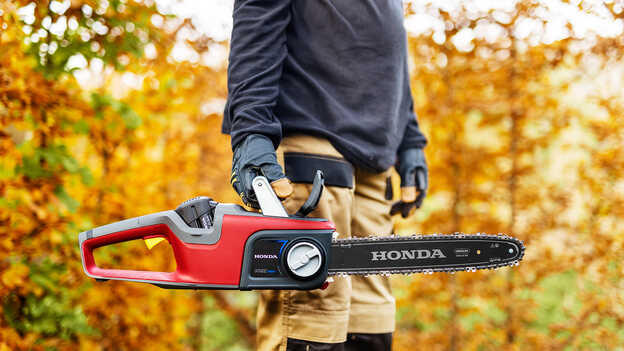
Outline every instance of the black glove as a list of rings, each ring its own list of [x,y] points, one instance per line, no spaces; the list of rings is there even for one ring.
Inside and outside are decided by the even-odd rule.
[[[400,212],[403,218],[409,216],[413,209],[421,206],[426,194],[428,186],[428,170],[425,158],[425,154],[421,148],[411,148],[399,152],[396,166],[395,166],[401,178],[401,200],[392,205],[390,214],[393,215]]]
[[[281,167],[278,163],[274,147],[272,142],[268,137],[258,134],[250,134],[241,142],[236,147],[234,151],[232,168],[231,183],[235,190],[239,195],[245,204],[256,209],[260,208],[253,189],[252,184],[253,179],[259,175],[265,176],[272,186],[277,196],[283,199],[291,194],[293,190],[289,180],[285,176]]]

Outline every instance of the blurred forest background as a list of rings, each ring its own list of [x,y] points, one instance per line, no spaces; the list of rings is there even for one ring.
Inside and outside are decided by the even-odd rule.
[[[431,143],[426,149],[431,175],[431,189],[423,207],[412,219],[396,221],[398,233],[474,232],[509,233],[525,241],[528,252],[518,268],[470,273],[421,275],[393,278],[398,304],[395,350],[624,350],[624,20],[624,1],[439,1],[413,0],[406,3],[413,94],[420,122]],[[250,350],[254,344],[255,293],[249,292],[171,291],[149,285],[121,282],[97,283],[83,275],[77,241],[78,232],[109,222],[171,208],[194,195],[204,194],[226,203],[238,201],[228,184],[231,155],[228,138],[219,132],[226,93],[227,38],[208,34],[191,11],[177,13],[163,1],[104,0],[0,1],[0,350]],[[103,262],[136,267],[168,267],[166,244],[149,251],[142,245],[128,245],[101,253]],[[208,8],[231,1],[196,1]]]

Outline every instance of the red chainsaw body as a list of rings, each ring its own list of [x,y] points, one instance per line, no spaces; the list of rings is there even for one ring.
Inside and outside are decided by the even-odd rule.
[[[124,229],[103,235],[81,235],[80,244],[84,269],[89,276],[102,280],[114,279],[147,282],[167,287],[208,288],[217,288],[234,289],[239,287],[246,243],[253,234],[262,231],[302,231],[311,230],[334,231],[335,225],[329,221],[249,215],[223,214],[221,221],[221,226],[218,240],[211,244],[192,243],[186,242],[172,229],[173,225],[165,220],[161,223],[145,225],[130,225],[128,229]],[[152,237],[164,237],[172,247],[177,266],[175,272],[159,272],[135,270],[105,269],[97,266],[92,251],[100,247],[121,242]],[[141,223],[139,217],[136,223]]]

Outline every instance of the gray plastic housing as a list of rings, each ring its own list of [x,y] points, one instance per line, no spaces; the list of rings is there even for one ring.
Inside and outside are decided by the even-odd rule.
[[[195,244],[213,244],[217,242],[221,235],[221,227],[224,215],[253,216],[262,216],[261,214],[247,211],[241,206],[234,204],[218,204],[215,210],[214,225],[209,229],[189,227],[174,210],[169,210],[132,218],[101,226],[79,234],[79,241],[80,247],[85,240],[114,233],[121,231],[158,224],[166,224],[178,238],[184,242]]]

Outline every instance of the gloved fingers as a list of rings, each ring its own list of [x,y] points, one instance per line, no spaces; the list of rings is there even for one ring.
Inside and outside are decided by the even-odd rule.
[[[401,187],[405,187],[405,188],[414,186],[420,190],[427,189],[428,185],[428,178],[427,169],[423,167],[417,167],[407,172],[403,175],[401,175]]]
[[[391,207],[390,213],[391,215],[392,216],[400,212],[401,212],[402,206],[402,202],[400,201],[396,201]]]
[[[288,197],[293,193],[294,189],[289,179],[285,177],[282,178],[271,182],[271,185],[276,194],[280,199],[284,199]]]
[[[426,195],[426,191],[419,191],[418,196],[414,200],[410,202],[406,202],[402,200],[394,203],[391,208],[390,213],[392,215],[399,213],[403,216],[401,217],[406,218],[411,215],[414,209],[420,208]]]
[[[243,178],[240,172],[237,167],[233,167],[230,181],[235,191],[241,198],[246,205],[248,203],[247,202],[245,194],[246,193],[245,188],[243,182]]]
[[[415,173],[415,183],[418,190],[422,191],[427,189],[428,187],[428,176],[427,171],[426,169],[422,167],[417,167]]]
[[[240,195],[241,197],[244,193],[244,191],[237,170],[233,170],[232,172],[230,181],[236,193]]]
[[[414,148],[401,151],[398,155],[398,161],[396,167],[398,172],[401,177],[401,197],[400,201],[394,204],[391,209],[391,215],[399,213],[405,218],[409,216],[415,208],[420,208],[426,195],[428,184],[428,175],[427,167],[423,150],[418,148]]]
[[[254,208],[259,208],[259,204],[257,201],[253,187],[253,179],[259,175],[264,174],[264,170],[257,167],[247,167],[240,175],[241,181],[233,183],[236,190],[243,200],[245,204]],[[280,199],[284,199],[288,197],[293,193],[294,189],[289,179],[282,175],[282,178],[272,181],[271,185],[276,194]],[[281,173],[281,167],[278,165],[274,165],[279,167]],[[269,177],[266,179],[270,181]]]
[[[260,208],[255,195],[252,184],[253,180],[256,176],[260,174],[260,170],[256,167],[246,167],[239,171],[235,170],[233,173],[233,181],[232,185],[243,201],[247,206],[258,209]]]
[[[411,187],[416,186],[416,169],[414,168],[407,171],[400,172],[401,183],[401,187]]]
[[[421,207],[425,197],[426,197],[426,190],[420,190],[418,196],[414,202],[414,203],[417,209]]]
[[[285,177],[282,167],[278,164],[277,159],[274,154],[271,160],[266,161],[259,165],[263,176],[265,176],[270,183],[276,181]]]
[[[291,195],[294,189],[290,181],[284,174],[281,166],[277,162],[276,157],[274,162],[262,164],[261,169],[263,174],[271,184],[273,189],[278,197],[281,199],[283,199]]]
[[[403,206],[401,210],[401,214],[403,218],[406,218],[417,208],[416,203],[417,202],[412,202],[408,203],[403,203]]]
[[[403,213],[406,206],[410,204],[411,203],[406,203],[401,201],[397,201],[392,205],[390,213],[392,215],[394,215],[398,213]]]
[[[390,215],[394,215],[400,212],[403,218],[407,218],[416,207],[416,202],[411,202],[407,203],[402,201],[398,201],[393,204],[391,208]]]

